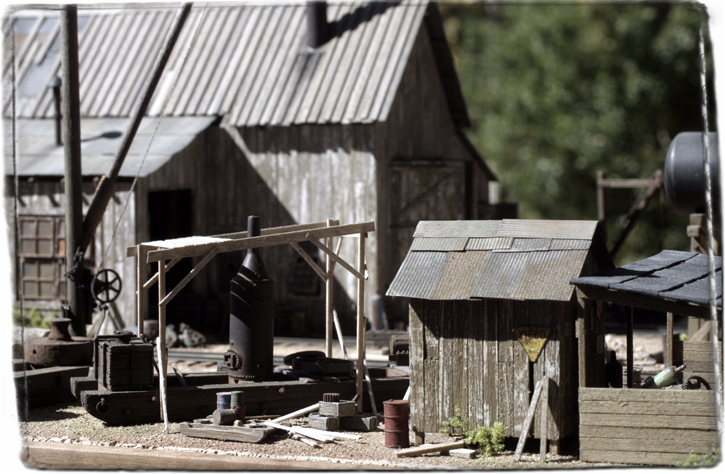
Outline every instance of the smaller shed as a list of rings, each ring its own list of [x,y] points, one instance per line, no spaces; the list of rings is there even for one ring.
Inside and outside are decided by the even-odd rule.
[[[718,409],[714,390],[718,390],[714,361],[720,358],[718,367],[722,368],[722,331],[712,331],[713,340],[673,340],[672,320],[675,314],[710,319],[710,268],[707,256],[691,252],[665,250],[654,256],[628,264],[613,270],[571,280],[587,299],[624,305],[627,310],[628,334],[627,387],[636,388],[629,376],[632,372],[632,345],[633,307],[667,312],[667,331],[666,364],[678,366],[684,364],[683,379],[696,375],[708,381],[713,390],[635,390],[604,388],[591,384],[582,384],[579,389],[580,441],[580,459],[589,462],[620,462],[638,464],[674,465],[687,459],[690,453],[707,455],[719,446],[717,423]],[[715,257],[715,303],[718,320],[717,328],[722,328],[722,257]]]
[[[547,375],[549,380],[547,437],[555,451],[559,441],[577,430],[578,344],[578,320],[587,318],[598,322],[596,307],[580,305],[571,278],[598,273],[613,268],[596,221],[501,220],[497,221],[421,221],[416,228],[412,245],[388,292],[389,296],[410,298],[411,422],[417,437],[440,430],[443,422],[453,417],[456,408],[475,426],[491,426],[495,421],[504,423],[506,436],[516,437],[520,435],[535,385]],[[599,352],[603,372],[603,323],[586,334],[587,347]],[[535,423],[535,436],[541,437],[539,423]]]

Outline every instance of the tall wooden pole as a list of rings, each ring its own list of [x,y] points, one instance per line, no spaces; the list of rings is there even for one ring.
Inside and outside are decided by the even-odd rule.
[[[326,272],[327,278],[325,282],[326,306],[326,355],[328,358],[332,358],[333,321],[333,291],[334,287],[333,264],[332,258],[328,255],[326,255]],[[333,237],[326,238],[326,244],[331,250],[333,247]],[[327,219],[327,226],[329,227],[333,225],[333,219]]]
[[[83,230],[80,113],[78,62],[77,5],[66,5],[61,12],[62,87],[63,123],[63,137],[65,160],[66,231],[66,267],[68,272],[67,293],[69,312],[67,316],[71,318],[71,333],[80,336],[86,336],[87,310],[87,294],[83,287],[84,268],[82,256],[75,262],[76,252],[79,246]]]
[[[366,332],[366,322],[364,314],[365,300],[365,296],[364,292],[365,282],[364,278],[365,272],[365,248],[366,234],[362,231],[359,236],[358,257],[358,271],[361,276],[358,280],[357,297],[357,360],[356,383],[356,393],[358,397],[358,412],[363,412],[363,380],[366,344],[365,340]]]

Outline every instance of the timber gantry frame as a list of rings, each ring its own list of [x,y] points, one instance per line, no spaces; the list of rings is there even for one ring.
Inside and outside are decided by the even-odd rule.
[[[366,270],[365,259],[365,244],[368,232],[376,231],[374,222],[340,225],[339,220],[329,219],[325,222],[261,229],[260,236],[248,237],[246,231],[212,236],[196,236],[142,243],[127,248],[127,257],[136,257],[138,335],[143,333],[145,294],[154,284],[158,284],[159,358],[160,393],[162,400],[162,416],[168,432],[168,423],[164,408],[166,399],[167,351],[165,345],[160,343],[166,339],[166,306],[211,260],[216,254],[227,252],[289,244],[299,253],[325,283],[326,295],[326,356],[331,358],[334,320],[333,301],[334,270],[338,263],[358,279],[357,294],[357,325],[356,344],[357,348],[356,387],[358,399],[362,400],[365,357],[365,318],[364,311]],[[166,290],[166,273],[182,259],[202,256],[201,260],[168,294]],[[339,253],[343,236],[358,235],[357,269],[340,257]],[[325,270],[319,267],[298,243],[309,241],[326,254]],[[157,272],[147,280],[146,264],[155,263],[159,266]],[[338,238],[335,251],[333,247],[334,238]],[[363,409],[360,403],[358,410]]]

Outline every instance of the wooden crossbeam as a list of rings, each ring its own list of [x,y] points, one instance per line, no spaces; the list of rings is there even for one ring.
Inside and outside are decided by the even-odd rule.
[[[251,248],[260,248],[308,240],[313,241],[329,237],[334,237],[356,233],[374,232],[376,225],[372,222],[336,226],[282,233],[235,239],[219,242],[212,242],[196,244],[175,248],[153,250],[148,252],[147,257],[148,263],[179,258],[201,256],[205,255],[214,248],[218,249],[219,253],[244,250]]]

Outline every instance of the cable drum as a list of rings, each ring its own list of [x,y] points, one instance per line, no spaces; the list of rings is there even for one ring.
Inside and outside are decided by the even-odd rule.
[[[701,132],[682,132],[677,135],[671,143],[666,157],[664,182],[667,199],[671,207],[679,214],[706,213],[704,157],[703,137]],[[716,132],[710,132],[708,136],[708,147],[710,156],[711,176],[711,187],[713,199],[714,215],[718,217],[720,205],[718,137]]]

